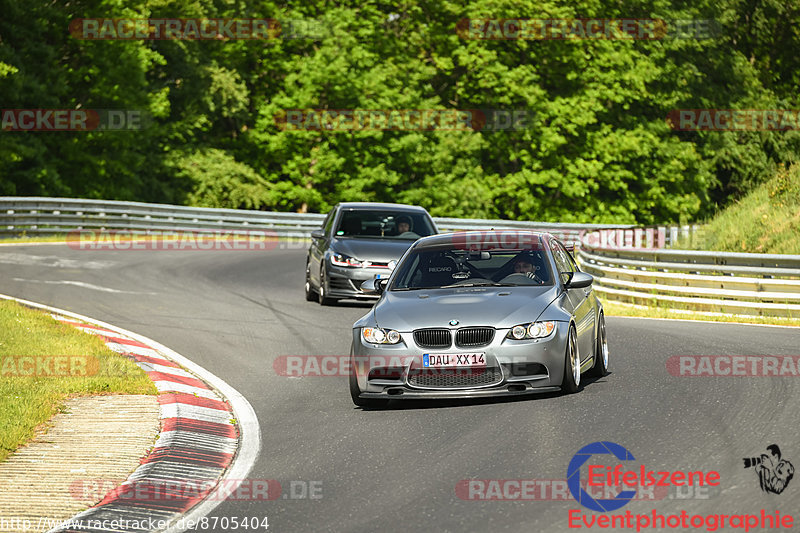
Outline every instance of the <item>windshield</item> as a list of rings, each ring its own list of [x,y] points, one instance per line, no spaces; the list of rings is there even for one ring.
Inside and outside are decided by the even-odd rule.
[[[336,237],[380,238],[404,240],[415,240],[435,233],[433,226],[425,214],[403,211],[381,210],[344,210],[340,218],[335,233]]]
[[[440,249],[430,249],[412,250],[400,265],[390,290],[404,290],[484,286],[533,286],[552,285],[553,279],[547,256],[542,249],[508,249],[492,251],[473,251],[448,247]]]

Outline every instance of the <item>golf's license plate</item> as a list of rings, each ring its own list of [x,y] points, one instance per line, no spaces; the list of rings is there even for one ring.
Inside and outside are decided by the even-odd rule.
[[[486,363],[484,353],[460,353],[458,354],[423,354],[422,359],[423,367],[429,368],[464,367],[485,367]]]

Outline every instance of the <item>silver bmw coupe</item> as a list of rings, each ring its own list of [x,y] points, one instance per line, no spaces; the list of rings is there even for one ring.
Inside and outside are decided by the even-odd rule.
[[[584,372],[603,377],[609,366],[603,307],[592,290],[593,277],[581,271],[565,246],[551,234],[525,231],[475,231],[435,235],[418,240],[407,250],[390,276],[366,280],[361,289],[381,295],[374,307],[353,325],[349,385],[354,404],[365,407],[385,405],[390,399],[463,398],[525,394],[550,391],[577,392]]]

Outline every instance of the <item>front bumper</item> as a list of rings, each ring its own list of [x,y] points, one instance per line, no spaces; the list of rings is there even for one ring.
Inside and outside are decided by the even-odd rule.
[[[387,277],[391,274],[391,270],[387,268],[355,268],[337,267],[329,264],[327,268],[328,292],[328,296],[334,298],[352,298],[370,300],[377,300],[380,295],[374,294],[365,294],[360,287],[363,282],[370,279],[374,279],[378,274]]]
[[[463,348],[452,345],[447,349],[427,349],[416,345],[412,332],[400,332],[403,340],[396,345],[375,345],[363,341],[360,328],[354,328],[351,355],[351,367],[362,398],[401,399],[477,398],[491,396],[511,396],[558,391],[563,381],[568,323],[558,323],[554,331],[548,338],[531,340],[506,339],[507,329],[496,329],[494,339],[486,346]],[[432,371],[422,367],[422,354],[441,353],[467,353],[482,352],[486,360],[486,375],[467,370],[467,379],[459,375],[459,368],[425,380],[418,379],[423,373],[427,379]],[[458,328],[450,328],[452,338]]]
[[[367,399],[405,399],[409,400],[442,399],[468,399],[488,397],[496,397],[519,396],[534,394],[539,394],[549,392],[556,392],[561,390],[560,386],[548,386],[544,387],[540,386],[535,387],[531,386],[526,386],[520,390],[509,385],[505,387],[494,387],[490,389],[475,390],[431,391],[420,391],[414,390],[392,389],[378,393],[368,392],[362,392],[359,397]]]

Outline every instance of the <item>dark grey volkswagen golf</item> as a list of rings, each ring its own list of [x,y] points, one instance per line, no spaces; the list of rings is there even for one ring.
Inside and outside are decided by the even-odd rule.
[[[326,217],[322,229],[312,232],[312,240],[306,259],[305,298],[309,301],[317,300],[324,305],[329,305],[340,299],[348,298],[365,299],[376,299],[376,295],[363,292],[361,286],[363,281],[380,277],[388,277],[398,260],[417,239],[438,233],[435,223],[425,208],[404,204],[355,202],[337,204]]]

